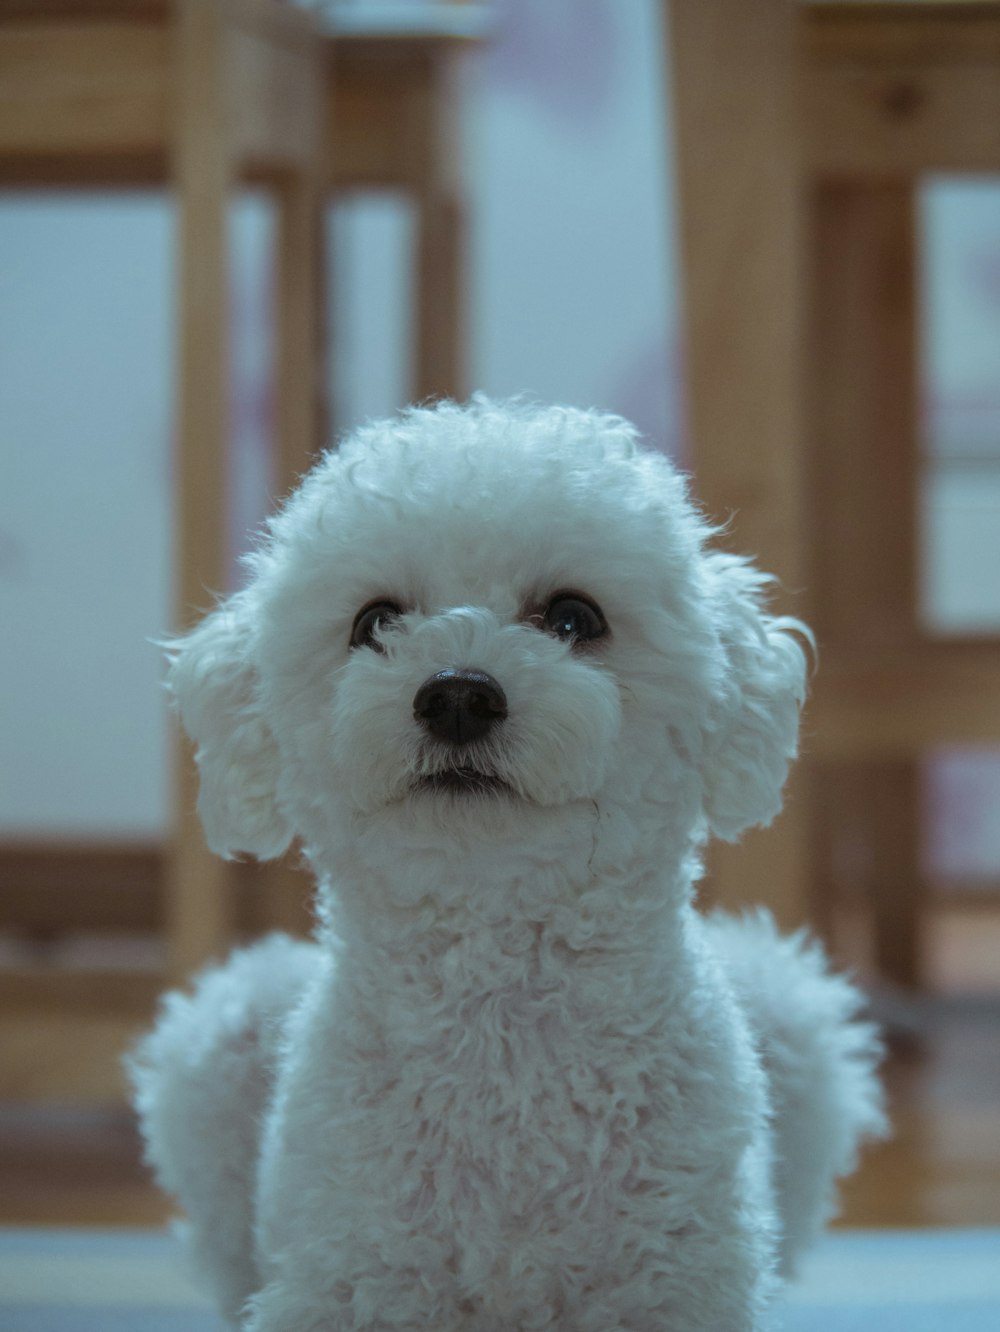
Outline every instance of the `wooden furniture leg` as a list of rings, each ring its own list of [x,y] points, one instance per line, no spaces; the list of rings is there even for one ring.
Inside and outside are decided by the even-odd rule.
[[[810,402],[814,429],[809,490],[815,496],[810,583],[814,590],[814,615],[822,649],[866,644],[873,649],[911,647],[918,642],[919,386],[917,243],[913,184],[907,181],[825,181],[816,186],[810,199],[812,339]],[[855,788],[851,802],[865,848],[876,960],[881,975],[901,986],[917,986],[921,980],[923,889],[919,853],[920,782],[917,756],[902,754],[872,761],[833,764],[826,780]]]
[[[921,838],[921,798],[919,765],[913,760],[904,758],[895,761],[887,760],[870,765],[864,775],[869,795],[867,829],[870,841],[873,959],[879,975],[906,989],[920,989],[925,979],[925,943],[923,933],[925,917],[925,892],[919,857]]]
[[[274,493],[278,499],[288,494],[324,445],[328,416],[324,383],[323,347],[324,284],[316,282],[316,274],[324,275],[322,256],[323,195],[321,175],[315,178],[305,175],[287,176],[278,183],[276,315],[276,417],[277,443]],[[252,881],[266,904],[266,926],[301,934],[309,931],[314,886],[311,875],[298,864],[296,847],[279,861],[250,867],[245,878]]]
[[[174,176],[179,189],[181,215],[180,392],[178,507],[182,557],[177,593],[177,621],[183,626],[208,606],[212,595],[229,589],[226,483],[229,463],[228,206],[232,187],[240,177],[261,178],[278,193],[276,490],[286,492],[319,446],[318,413],[321,380],[319,320],[323,297],[318,280],[322,189],[325,169],[321,131],[323,103],[322,47],[292,14],[261,0],[177,0],[177,81]],[[195,813],[196,779],[189,762],[180,760],[176,780],[175,834],[167,875],[172,973],[181,977],[233,942],[232,871],[206,849]],[[288,903],[291,919],[301,924],[298,884],[276,895]],[[266,872],[276,880],[291,872],[277,867]]]
[[[324,360],[326,266],[324,262],[323,214],[324,201],[320,178],[286,177],[279,187],[277,241],[277,332],[276,361],[277,409],[277,474],[274,479],[277,497],[286,495],[327,442],[328,415]]]
[[[328,39],[329,191],[342,197],[356,190],[398,191],[414,204],[415,222],[411,267],[415,280],[410,346],[414,349],[407,396],[417,401],[446,396],[461,400],[467,393],[465,302],[466,222],[460,141],[462,120],[456,94],[461,54],[472,45],[468,38],[456,35],[446,20],[438,32],[344,32]]]
[[[228,585],[227,486],[230,375],[228,333],[228,205],[233,169],[226,117],[222,18],[217,5],[199,0],[181,0],[176,27],[178,85],[174,172],[179,204],[179,374],[175,493],[179,557],[175,592],[176,622],[185,627]],[[207,849],[196,811],[197,779],[187,746],[178,739],[173,787],[175,804],[166,876],[170,972],[178,980],[231,940],[230,867]]]
[[[809,417],[812,424],[809,489],[816,497],[810,533],[812,555],[809,579],[814,591],[813,615],[823,643],[838,647],[862,643],[878,648],[913,644],[917,636],[918,451],[917,258],[914,194],[910,183],[870,183],[823,182],[813,189],[810,201],[810,300]]]
[[[465,312],[466,221],[461,178],[460,115],[457,100],[455,62],[439,58],[436,75],[428,77],[417,107],[423,122],[423,168],[416,182],[416,272],[413,386],[416,401],[432,397],[464,398],[467,392],[464,358],[466,341]]]
[[[464,398],[467,390],[464,360],[465,334],[463,314],[465,305],[463,288],[465,223],[462,204],[456,194],[434,190],[417,201],[417,254],[413,386],[416,402],[435,397]]]
[[[787,594],[799,593],[803,585],[801,403],[801,213],[796,93],[796,5],[786,0],[713,0],[712,4],[672,0],[668,31],[675,126],[689,416],[697,491],[713,518],[732,521],[731,544],[780,577]],[[783,924],[798,924],[805,914],[808,802],[798,795],[805,776],[793,778],[783,815],[772,830],[752,833],[736,848],[720,846],[710,858],[709,891],[716,900],[731,906],[758,900],[771,906]],[[809,615],[800,602],[784,599],[786,609]]]

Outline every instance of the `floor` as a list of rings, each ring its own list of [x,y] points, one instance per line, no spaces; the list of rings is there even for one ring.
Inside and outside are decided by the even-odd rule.
[[[896,1136],[872,1149],[844,1190],[841,1223],[851,1226],[1000,1226],[1000,981],[1000,916],[976,912],[938,933],[938,980],[951,992],[915,1005],[877,994],[876,1007],[895,1035],[885,1072]],[[146,1175],[130,1114],[124,1109],[75,1110],[52,1105],[44,1109],[11,1103],[0,1105],[0,1225],[159,1226],[170,1212]]]

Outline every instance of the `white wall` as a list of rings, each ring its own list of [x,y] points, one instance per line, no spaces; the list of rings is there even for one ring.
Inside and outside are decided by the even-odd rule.
[[[174,357],[173,280],[174,216],[167,198],[153,193],[99,198],[48,194],[0,199],[0,836],[155,837],[165,826],[167,803],[167,724],[161,680],[161,653],[151,642],[170,628],[172,378]],[[250,199],[234,210],[234,414],[240,441],[232,545],[245,545],[247,528],[259,522],[268,489],[265,447],[269,406],[267,280],[268,211]]]
[[[155,199],[79,200],[31,197],[4,200],[0,213],[0,751],[0,831],[7,833],[147,831],[160,825],[164,798],[163,729],[155,652],[146,639],[163,629],[168,577],[168,424],[169,420],[171,214]]]
[[[1000,181],[981,178],[944,178],[929,182],[921,197],[920,219],[923,244],[924,335],[923,346],[926,391],[925,446],[928,456],[922,500],[922,611],[926,625],[941,632],[976,633],[1000,631]]]

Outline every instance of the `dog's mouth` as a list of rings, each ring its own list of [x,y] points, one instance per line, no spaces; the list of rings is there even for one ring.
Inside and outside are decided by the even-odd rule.
[[[465,796],[484,796],[515,795],[514,790],[506,781],[494,774],[482,772],[469,766],[461,766],[444,769],[421,777],[416,784],[416,790]]]

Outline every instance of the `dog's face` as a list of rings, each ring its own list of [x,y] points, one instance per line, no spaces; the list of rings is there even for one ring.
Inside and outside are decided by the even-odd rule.
[[[296,834],[319,847],[335,825],[412,839],[518,838],[526,828],[565,827],[571,810],[627,809],[693,839],[709,828],[726,837],[774,815],[795,741],[804,677],[804,656],[787,628],[761,611],[761,578],[743,562],[705,549],[707,529],[686,498],[684,484],[664,458],[639,450],[625,422],[591,413],[494,405],[481,400],[464,409],[448,404],[367,429],[321,462],[276,520],[253,562],[254,580],[177,646],[170,679],[183,719],[199,746],[202,818],[214,849],[277,855]]]

